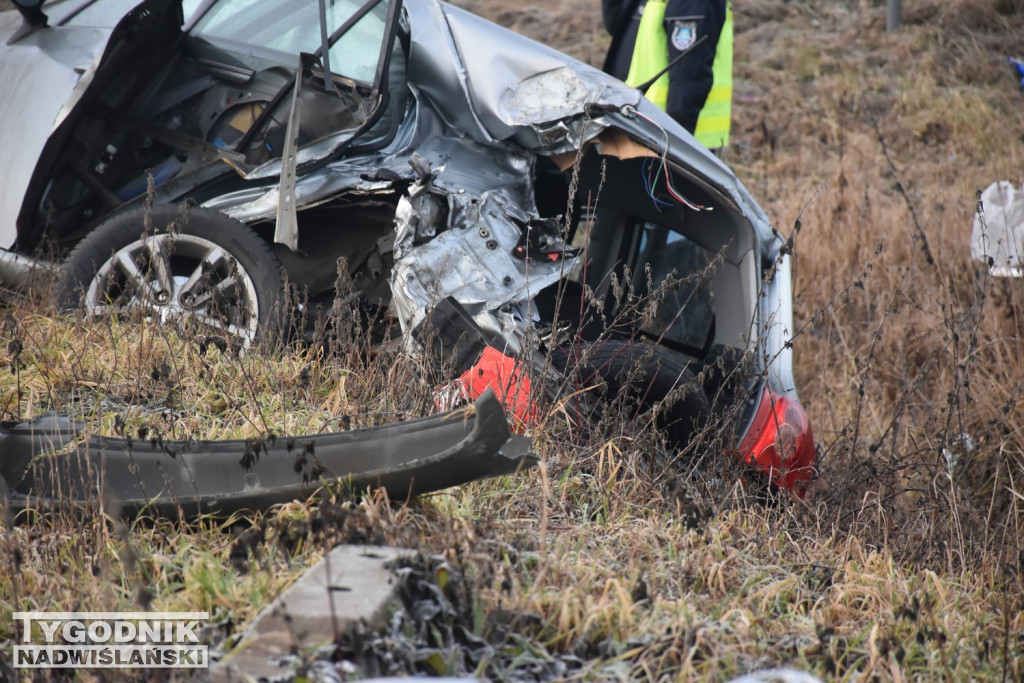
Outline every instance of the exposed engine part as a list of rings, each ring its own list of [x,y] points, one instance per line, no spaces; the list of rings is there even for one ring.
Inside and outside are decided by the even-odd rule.
[[[536,220],[532,219],[522,228],[522,236],[513,251],[513,255],[521,260],[530,261],[541,259],[552,262],[577,256],[580,250],[568,247],[563,232],[562,217],[554,217]]]

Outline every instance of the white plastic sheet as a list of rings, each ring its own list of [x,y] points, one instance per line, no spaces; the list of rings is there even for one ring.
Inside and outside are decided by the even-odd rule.
[[[971,237],[971,257],[988,264],[993,276],[1024,277],[1024,191],[1009,181],[1004,180],[993,183],[982,192],[979,205],[975,215]]]

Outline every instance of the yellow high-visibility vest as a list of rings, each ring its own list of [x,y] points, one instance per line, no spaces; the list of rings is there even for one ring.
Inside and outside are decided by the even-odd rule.
[[[642,14],[628,74],[625,81],[629,86],[637,87],[645,83],[656,74],[666,68],[669,62],[667,35],[664,24],[666,5],[665,0],[648,0]],[[669,80],[668,72],[661,75],[647,90],[646,97],[661,109],[666,111]]]
[[[730,3],[718,42],[713,65],[713,86],[699,115],[694,135],[699,142],[709,148],[721,147],[728,144],[731,122],[733,48],[733,17]],[[669,62],[668,39],[664,24],[666,0],[648,0],[642,15],[626,84],[636,87],[646,82],[657,73],[667,67]],[[663,110],[667,108],[669,77],[666,72],[647,90],[646,97]]]
[[[725,22],[717,44],[713,68],[713,86],[699,115],[694,135],[707,148],[723,147],[728,144],[731,125],[731,105],[733,85],[733,17],[730,3],[727,7]]]

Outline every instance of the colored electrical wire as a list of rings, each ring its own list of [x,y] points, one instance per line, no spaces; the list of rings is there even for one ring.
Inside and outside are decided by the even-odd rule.
[[[658,178],[651,178],[651,158],[646,158],[642,164],[641,173],[647,195],[651,198],[654,203],[655,208],[660,212],[661,206],[672,207],[671,203],[658,198],[654,193],[654,188]]]
[[[668,155],[670,146],[669,137],[667,131],[655,121],[638,110],[633,109],[635,114],[649,123],[660,131],[664,140],[664,145],[661,157],[661,170],[664,170],[665,176],[665,184],[668,191],[671,196],[689,208],[695,211],[699,211],[712,210],[713,207],[708,207],[696,204],[688,200],[672,186],[668,163]]]

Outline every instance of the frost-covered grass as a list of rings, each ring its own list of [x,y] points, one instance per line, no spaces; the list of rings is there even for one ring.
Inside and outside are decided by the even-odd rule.
[[[4,325],[9,352],[0,361],[0,420],[23,421],[51,412],[77,417],[96,433],[144,439],[238,439],[341,431],[403,420],[433,411],[427,386],[416,378],[417,365],[411,357],[383,349],[362,356],[357,348],[343,355],[331,352],[330,341],[266,350],[241,350],[202,330],[192,333],[146,320],[90,319],[21,309],[8,311]]]
[[[768,0],[736,4],[737,42],[733,144],[725,154],[784,235],[794,236],[797,382],[825,457],[821,479],[807,498],[764,501],[712,470],[693,478],[662,470],[652,435],[580,436],[554,414],[534,440],[543,465],[523,475],[473,484],[396,507],[380,497],[332,493],[254,517],[192,521],[117,520],[53,514],[6,518],[0,528],[0,639],[15,635],[8,614],[15,610],[210,609],[224,634],[235,631],[296,575],[339,540],[386,541],[444,556],[475,588],[477,634],[492,637],[499,622],[519,638],[504,668],[510,677],[544,656],[568,662],[565,676],[587,679],[723,679],[753,669],[782,664],[839,680],[1019,680],[1024,674],[1024,592],[1020,582],[1024,485],[1022,283],[992,280],[969,258],[967,242],[977,191],[998,178],[1024,182],[1024,98],[1003,59],[1019,47],[1020,3],[922,0],[904,3],[904,30],[884,34],[884,8],[876,3]],[[378,424],[431,411],[431,388],[414,362],[398,354],[326,353],[306,347],[238,355],[164,328],[106,320],[88,324],[13,305],[3,335],[0,418],[21,420],[46,410],[73,411],[107,433],[158,428],[169,437],[220,438]],[[595,4],[461,0],[466,5],[595,63],[606,45]]]

